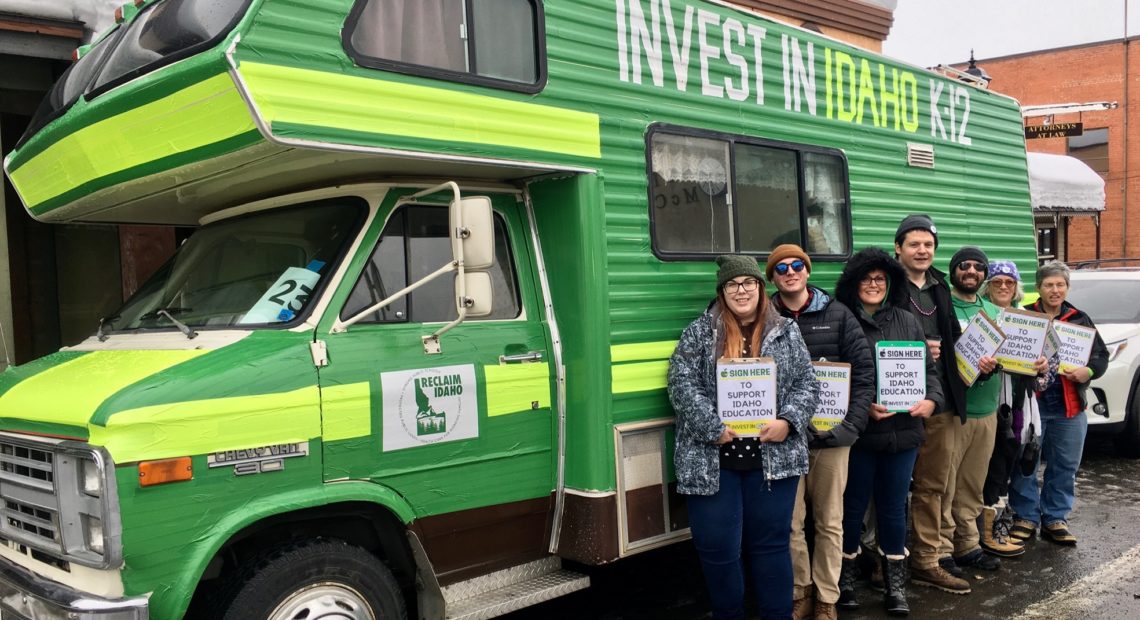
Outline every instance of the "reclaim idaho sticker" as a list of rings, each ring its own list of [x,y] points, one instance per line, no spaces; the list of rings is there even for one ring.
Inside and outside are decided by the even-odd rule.
[[[478,401],[474,365],[449,366],[385,373],[380,373],[383,398],[383,451],[390,451],[442,442],[474,438],[478,436]]]

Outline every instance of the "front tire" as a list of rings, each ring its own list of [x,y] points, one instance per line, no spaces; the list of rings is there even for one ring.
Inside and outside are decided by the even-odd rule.
[[[1125,419],[1124,427],[1115,438],[1115,444],[1118,455],[1127,458],[1140,458],[1140,394],[1134,394],[1130,403],[1128,412]]]
[[[285,546],[269,552],[249,564],[234,583],[236,591],[225,611],[224,620],[406,620],[406,608],[397,583],[390,570],[377,558],[365,550],[337,540],[317,539]]]

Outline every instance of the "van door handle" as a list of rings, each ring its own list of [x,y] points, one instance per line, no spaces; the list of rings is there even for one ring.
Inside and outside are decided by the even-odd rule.
[[[500,364],[513,363],[518,363],[537,362],[542,360],[543,356],[543,351],[531,351],[526,353],[509,355],[500,355],[499,358]]]

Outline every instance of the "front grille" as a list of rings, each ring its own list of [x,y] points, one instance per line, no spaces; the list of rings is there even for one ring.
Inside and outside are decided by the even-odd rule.
[[[53,492],[55,479],[54,467],[55,455],[51,451],[4,442],[0,442],[0,477],[46,491]]]
[[[7,527],[19,531],[51,541],[58,544],[59,540],[57,511],[34,506],[10,499],[5,499],[3,514]]]
[[[62,549],[59,521],[59,500],[56,490],[60,454],[48,448],[11,441],[6,438],[0,438],[0,535],[51,552],[60,553]]]

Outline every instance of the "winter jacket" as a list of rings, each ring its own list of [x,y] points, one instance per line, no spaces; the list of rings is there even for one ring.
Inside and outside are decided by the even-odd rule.
[[[943,383],[943,407],[939,411],[954,411],[964,425],[966,420],[966,387],[957,370],[954,352],[954,346],[961,335],[962,329],[955,315],[952,303],[948,276],[942,272],[932,267],[927,270],[926,278],[936,283],[930,290],[936,306],[939,331],[941,338],[941,354],[937,363]],[[905,306],[913,312],[918,313],[910,304],[909,293],[906,289],[904,280],[903,285]],[[982,376],[976,380],[983,380]]]
[[[837,300],[855,313],[871,350],[881,341],[925,341],[925,332],[916,316],[904,309],[908,303],[905,271],[899,263],[878,248],[868,248],[859,252],[849,261],[836,286]],[[904,413],[897,413],[890,417],[879,421],[871,420],[854,446],[858,449],[883,452],[897,452],[918,447],[924,439],[924,420]],[[859,281],[873,269],[882,269],[887,275],[889,283],[887,296],[882,307],[871,317],[865,312],[858,297]],[[935,402],[935,411],[943,411],[945,406],[937,364],[929,354],[926,359],[926,398]]]
[[[874,397],[875,387],[874,359],[858,320],[846,306],[836,302],[822,289],[811,287],[811,300],[797,317],[780,302],[778,293],[772,296],[773,306],[784,316],[796,320],[812,360],[847,363],[851,365],[851,378],[848,411],[842,423],[830,430],[821,432],[810,426],[810,448],[827,448],[853,445],[867,425],[869,406]]]
[[[1091,381],[1078,384],[1073,382],[1058,373],[1056,377],[1061,380],[1065,403],[1066,417],[1071,418],[1084,411],[1087,407],[1087,392]],[[1091,369],[1093,378],[1102,376],[1105,372],[1109,363],[1107,348],[1098,331],[1094,338],[1093,346],[1087,366]],[[1093,328],[1096,326],[1088,315],[1073,306],[1066,301],[1062,305],[1055,320]],[[1042,304],[1039,300],[1032,305],[1030,309],[1037,312],[1044,312]]]
[[[717,441],[725,428],[717,412],[716,365],[724,350],[724,329],[718,305],[714,304],[684,330],[671,358],[668,373],[668,394],[676,415],[674,464],[679,493],[691,495],[713,495],[719,491],[719,459]],[[811,415],[818,406],[819,388],[805,345],[795,322],[779,316],[768,303],[760,350],[760,355],[775,358],[777,386],[776,395],[777,417],[789,423],[789,434],[782,443],[765,442],[761,444],[765,477],[770,480],[803,475],[808,471],[807,442]]]

